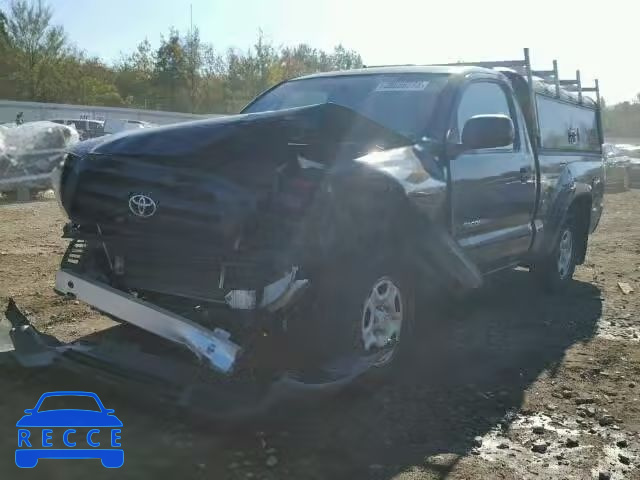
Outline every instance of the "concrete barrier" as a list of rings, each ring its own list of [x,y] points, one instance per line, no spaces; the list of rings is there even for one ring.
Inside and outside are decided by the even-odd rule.
[[[211,117],[222,116],[218,114],[201,115],[184,113],[114,107],[106,107],[78,105],[0,100],[0,124],[14,122],[18,113],[23,111],[23,118],[25,122],[41,120],[49,120],[57,118],[90,119],[104,120],[109,119],[128,119],[139,120],[159,124],[169,124]]]

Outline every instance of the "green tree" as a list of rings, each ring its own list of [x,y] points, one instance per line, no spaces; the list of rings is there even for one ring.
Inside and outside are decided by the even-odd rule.
[[[182,48],[185,56],[185,70],[186,84],[189,101],[189,111],[193,113],[196,111],[199,98],[201,78],[201,70],[203,66],[204,58],[203,46],[200,39],[199,29],[196,27],[188,32],[184,39]]]
[[[113,69],[115,74],[114,83],[119,93],[125,104],[132,107],[147,108],[155,103],[155,87],[153,83],[156,59],[155,58],[155,53],[148,39],[139,43],[133,53],[123,56],[116,64]]]
[[[6,15],[0,9],[0,97],[6,98],[11,97],[15,94],[15,82],[13,79],[13,59],[14,57],[12,48],[9,42],[8,29],[8,20]]]
[[[4,45],[8,43],[8,32],[7,27],[8,21],[6,16],[4,12],[0,10],[0,45]]]
[[[65,54],[67,43],[66,36],[62,27],[51,24],[53,12],[51,8],[41,0],[30,2],[23,0],[12,0],[7,25],[7,31],[10,42],[14,49],[17,86],[22,97],[33,100],[48,100],[51,95],[43,90],[43,83],[52,70]]]
[[[181,95],[184,93],[186,85],[186,68],[187,62],[185,52],[181,41],[179,32],[172,28],[168,38],[161,37],[161,44],[157,51],[155,67],[155,82],[159,90],[161,99],[161,107],[164,109],[184,110],[184,104]]]
[[[229,49],[226,56],[227,71],[225,85],[226,111],[231,112],[236,112],[258,94],[282,79],[279,65],[280,61],[279,53],[259,30],[258,38],[254,46],[245,53],[234,49]]]
[[[107,65],[98,58],[90,58],[81,50],[70,47],[63,28],[52,24],[52,8],[43,0],[9,0],[9,8],[5,15],[0,11],[0,96],[5,98],[99,105],[123,105],[140,108],[156,108],[203,113],[215,113],[236,112],[258,94],[282,80],[314,72],[361,67],[361,55],[340,45],[328,52],[303,44],[290,47],[278,47],[273,45],[260,29],[254,45],[244,52],[230,47],[223,56],[210,44],[203,42],[198,29],[194,28],[185,33],[170,28],[167,36],[161,36],[159,48],[154,49],[148,39],[143,40],[129,53],[124,54],[113,65]]]
[[[199,92],[199,101],[198,110],[201,113],[214,112],[226,112],[225,99],[225,87],[227,67],[223,57],[209,44],[204,44],[202,54],[201,85]]]
[[[334,50],[330,58],[333,68],[337,70],[345,70],[349,69],[362,68],[363,64],[360,54],[352,50],[347,50],[340,44],[334,48]]]

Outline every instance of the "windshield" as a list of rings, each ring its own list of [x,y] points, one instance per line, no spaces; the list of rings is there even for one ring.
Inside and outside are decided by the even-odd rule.
[[[290,81],[282,84],[260,97],[244,109],[243,113],[251,113],[284,109],[326,103],[334,103],[351,109],[395,131],[415,140],[424,135],[438,95],[449,76],[442,74],[408,73],[406,74],[370,74],[321,77]]]

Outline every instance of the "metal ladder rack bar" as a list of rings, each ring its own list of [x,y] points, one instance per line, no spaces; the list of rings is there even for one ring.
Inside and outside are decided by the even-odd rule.
[[[555,72],[554,70],[532,70],[532,75],[543,78],[544,79],[549,78],[554,76]]]
[[[596,100],[599,107],[600,105],[600,100],[601,102],[599,87],[599,80],[595,78],[594,83],[594,87],[582,87],[582,91],[585,92],[595,92],[596,94]]]
[[[554,59],[553,62],[554,79],[554,83],[556,91],[556,97],[560,97],[560,87],[559,78],[558,63],[556,59]]]
[[[504,67],[509,68],[518,67],[522,67],[526,65],[524,61],[520,60],[507,60],[505,61],[494,61],[472,62],[456,62],[450,63],[434,64],[437,66],[474,66],[486,68],[491,68]]]
[[[533,77],[532,73],[529,48],[524,48],[524,59],[525,73],[527,78],[528,98],[529,96],[530,111],[532,119],[533,131],[533,138],[532,140],[534,152],[537,152],[541,145],[541,141],[539,129],[537,110],[537,105],[535,101],[533,82]]]
[[[599,83],[596,78],[594,87],[583,87],[581,80],[581,74],[580,70],[576,70],[576,79],[569,79],[559,80],[558,83],[563,86],[565,86],[567,91],[578,92],[578,97],[579,103],[583,104],[583,92],[595,92],[598,105],[600,105]]]
[[[583,100],[582,95],[582,88],[581,79],[580,70],[576,70],[577,92],[578,91],[579,102],[582,103]]]
[[[363,65],[363,68],[367,69],[372,68],[393,67],[406,67],[421,66],[417,64],[381,64],[379,65]]]
[[[578,93],[578,100],[581,105],[583,102],[583,92],[595,92],[598,105],[600,107],[601,100],[598,81],[596,78],[594,87],[582,87],[580,70],[576,70],[576,79],[559,79],[558,64],[557,60],[553,60],[553,68],[550,70],[532,70],[528,48],[524,48],[524,60],[483,61],[477,62],[458,62],[434,64],[430,66],[474,66],[492,69],[495,68],[502,68],[525,69],[520,74],[525,76],[527,80],[530,100],[531,102],[531,113],[536,126],[535,139],[535,143],[539,142],[539,134],[537,131],[538,126],[533,83],[533,76],[539,77],[544,81],[549,83],[553,82],[555,89],[555,96],[560,98],[561,87],[565,87],[565,90]],[[386,65],[368,66],[364,68],[392,66],[418,66],[414,64],[405,64],[403,65]]]

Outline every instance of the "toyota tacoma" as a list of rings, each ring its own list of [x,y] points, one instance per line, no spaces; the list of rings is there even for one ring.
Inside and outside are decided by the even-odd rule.
[[[58,198],[70,221],[63,230],[70,243],[56,278],[56,291],[84,301],[107,314],[185,347],[213,370],[234,376],[263,365],[260,355],[264,342],[284,358],[284,365],[349,365],[346,372],[387,371],[398,362],[412,326],[428,318],[415,316],[415,298],[438,289],[457,292],[480,287],[486,275],[526,265],[543,288],[559,293],[571,280],[575,267],[584,261],[589,237],[602,215],[604,177],[599,102],[585,95],[600,90],[581,86],[580,78],[560,80],[555,61],[553,70],[532,71],[526,48],[524,60],[432,66],[389,66],[317,74],[285,81],[262,93],[238,115],[195,121],[84,141],[70,152],[57,174]]]

